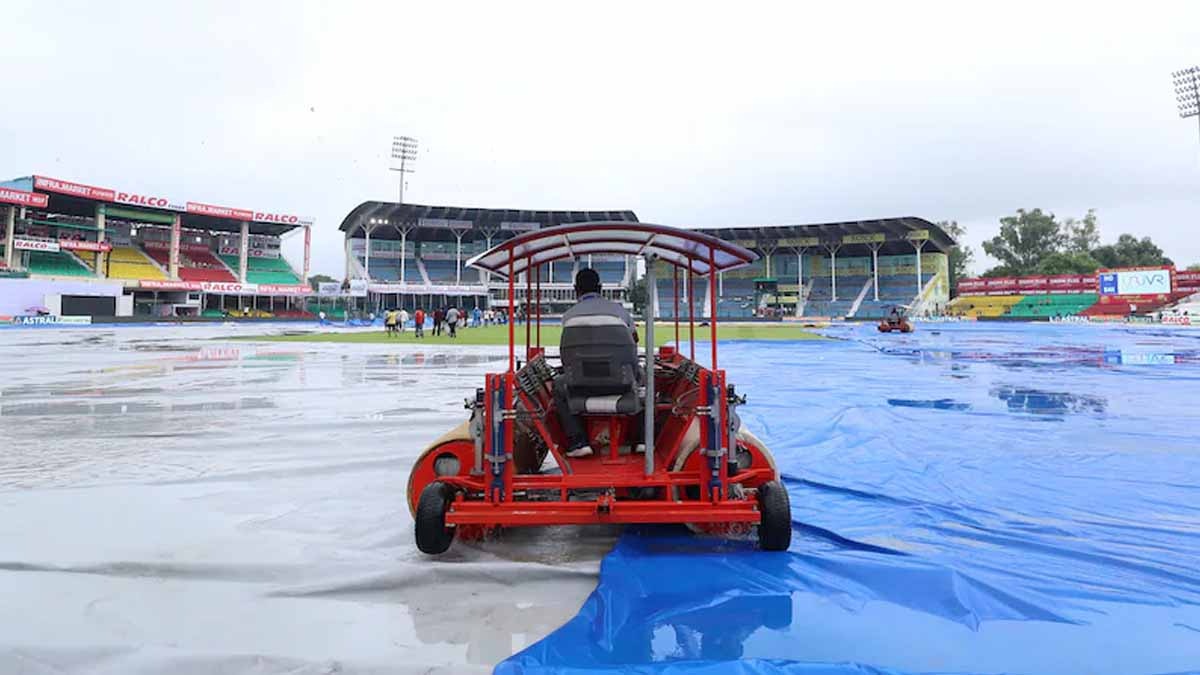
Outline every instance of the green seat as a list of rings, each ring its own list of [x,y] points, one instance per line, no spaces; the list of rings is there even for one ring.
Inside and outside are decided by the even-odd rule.
[[[1057,316],[1073,316],[1094,305],[1098,300],[1099,295],[1092,293],[1064,294],[1032,295],[1026,296],[1009,310],[1009,316],[1021,318],[1052,317]]]
[[[247,282],[257,284],[270,284],[293,285],[301,283],[298,275],[294,272],[283,258],[268,258],[248,257],[247,262]],[[239,256],[221,255],[221,259],[236,273],[239,268]]]
[[[30,251],[28,269],[33,274],[57,276],[67,276],[94,277],[94,272],[85,266],[81,265],[69,255],[61,252],[43,251]]]

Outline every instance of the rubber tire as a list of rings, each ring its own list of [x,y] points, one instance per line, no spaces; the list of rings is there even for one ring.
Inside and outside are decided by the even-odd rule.
[[[789,496],[784,487],[777,481],[768,481],[757,487],[757,497],[762,520],[758,527],[759,547],[766,551],[784,551],[789,548],[792,534]]]
[[[440,481],[434,481],[425,487],[420,496],[415,519],[415,538],[418,549],[425,554],[438,555],[448,550],[455,536],[456,528],[446,528],[445,516],[454,499],[455,492],[452,487]]]

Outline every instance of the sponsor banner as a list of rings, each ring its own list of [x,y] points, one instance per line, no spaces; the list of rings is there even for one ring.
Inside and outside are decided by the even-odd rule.
[[[730,244],[731,243],[735,245],[743,248],[750,249],[756,248],[758,244],[757,240],[753,239],[740,239],[738,240],[731,240]]]
[[[1192,326],[1191,316],[1183,315],[1165,315],[1161,317],[1161,323],[1167,325]]]
[[[210,248],[203,244],[188,243],[181,242],[178,249],[183,252],[202,254],[211,253]],[[170,245],[169,241],[149,240],[144,240],[141,245],[148,250],[156,250],[169,251]]]
[[[278,252],[266,249],[249,248],[247,253],[248,257],[268,258],[269,257],[279,257]],[[240,247],[232,246],[221,246],[217,251],[223,255],[239,256]]]
[[[373,243],[370,257],[373,259],[389,259],[398,260],[401,256],[399,249],[377,249]],[[365,246],[353,246],[353,253],[360,258],[365,257]],[[430,258],[429,253],[423,257]]]
[[[172,199],[165,196],[127,192],[81,184],[42,176],[34,176],[34,188],[41,190],[96,200],[165,210],[241,220],[288,225],[313,224],[313,218],[291,214],[247,210]],[[30,204],[36,206],[46,206],[46,201],[39,204]]]
[[[34,187],[41,190],[101,201],[114,201],[116,193],[112,190],[40,176],[34,176]]]
[[[884,233],[869,233],[865,234],[854,234],[844,235],[841,243],[848,244],[880,243],[884,242],[886,238]]]
[[[201,289],[206,292],[223,294],[250,295],[256,294],[258,287],[256,284],[245,284],[234,282],[201,282]]]
[[[973,292],[985,290],[986,288],[986,279],[962,279],[957,282],[957,291],[961,294],[968,294]]]
[[[312,294],[312,290],[310,286],[302,284],[294,285],[268,284],[258,284],[258,293],[264,295],[307,295]]]
[[[368,287],[368,281],[364,279],[353,279],[349,281],[349,295],[355,297],[364,297],[367,295]]]
[[[918,230],[913,230],[905,234],[905,238],[911,241],[927,240],[930,236],[930,231],[927,229],[922,229]]]
[[[820,244],[818,237],[798,237],[794,238],[783,238],[778,240],[779,246],[796,248],[815,247]]]
[[[163,280],[139,280],[138,284],[140,288],[150,290],[179,291],[185,291],[202,290],[202,282]]]
[[[539,223],[535,222],[506,222],[500,222],[500,229],[506,231],[522,232],[535,230],[539,228]]]
[[[1111,271],[1103,271],[1098,275],[1100,294],[1124,296],[1131,295],[1163,295],[1171,293],[1171,268],[1148,268]]]
[[[60,250],[60,244],[56,241],[23,239],[14,237],[13,244],[15,250],[47,251],[56,252]]]
[[[255,211],[252,220],[259,222],[280,224],[295,225],[305,224],[311,222],[311,218],[307,219],[296,215],[259,212]]]
[[[254,213],[251,211],[229,207],[217,206],[193,202],[187,202],[185,205],[186,212],[201,215],[239,220],[253,220]]]
[[[339,296],[341,293],[341,282],[318,282],[318,295],[327,297],[332,296]]]
[[[372,293],[389,294],[433,294],[456,295],[479,295],[486,294],[487,290],[484,286],[480,285],[471,286],[467,285],[435,285],[413,284],[370,284],[369,289]]]
[[[116,191],[112,201],[124,204],[171,210],[182,210],[178,201],[173,201],[165,197],[160,196],[146,195]]]
[[[12,324],[22,325],[88,325],[92,323],[92,318],[89,316],[68,316],[46,315],[24,315],[11,317]]]
[[[58,243],[60,248],[70,250],[77,250],[97,252],[107,252],[112,249],[112,245],[107,242],[98,242],[83,240],[59,239]]]
[[[453,230],[460,229],[472,229],[473,221],[465,220],[434,219],[428,218],[421,218],[418,222],[418,227],[424,228],[441,229],[449,229]]]
[[[1176,290],[1200,290],[1200,271],[1177,271],[1175,275],[1175,284]]]
[[[40,207],[44,207],[48,205],[48,197],[47,195],[8,188],[0,188],[0,203],[8,203],[23,206]]]

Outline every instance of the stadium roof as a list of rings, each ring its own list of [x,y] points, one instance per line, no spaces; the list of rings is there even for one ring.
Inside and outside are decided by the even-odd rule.
[[[397,226],[407,224],[416,228],[407,235],[411,239],[433,241],[455,241],[454,229],[467,229],[470,233],[465,238],[469,240],[480,239],[484,231],[512,233],[571,223],[603,221],[638,222],[636,214],[629,210],[601,211],[562,211],[476,208],[373,201],[367,201],[352,210],[343,220],[339,228],[350,238],[362,235],[363,226],[383,224],[372,232],[372,239],[399,240],[400,236]]]
[[[102,204],[119,213],[110,213],[109,218],[138,222],[137,213],[180,215],[182,228],[207,231],[240,233],[242,221],[248,222],[250,234],[279,236],[298,227],[312,223],[311,219],[293,215],[219,206],[169,198],[164,196],[129,192],[108,188],[98,187],[35,175],[0,183],[0,187],[6,187],[45,194],[49,197],[49,204],[40,210],[50,214],[91,218],[95,217],[97,205]]]
[[[455,231],[464,232],[464,241],[483,240],[485,232],[494,232],[493,240],[502,240],[517,233],[565,224],[591,222],[638,222],[634,211],[547,211],[475,208],[367,201],[352,210],[343,220],[339,228],[349,238],[362,237],[364,227],[373,227],[372,240],[400,240],[399,226],[406,224],[413,228],[408,233],[409,240],[432,241],[456,241]],[[946,252],[955,245],[953,238],[936,224],[918,217],[891,218],[827,223],[788,225],[768,225],[710,228],[697,228],[708,234],[756,251],[785,250],[805,245],[814,253],[827,246],[840,245],[839,255],[869,255],[872,246],[878,246],[881,255],[913,254],[912,238],[925,239],[925,252]]]
[[[870,253],[872,244],[879,246],[879,253],[885,255],[911,254],[915,251],[910,241],[915,238],[927,240],[926,252],[947,252],[956,245],[954,239],[939,226],[917,216],[866,220],[794,225],[774,225],[704,228],[704,232],[733,242],[746,248],[761,251],[774,248],[785,249],[796,248],[800,246],[821,247],[840,245],[839,255],[862,255]],[[883,241],[868,242],[864,240],[883,235]]]

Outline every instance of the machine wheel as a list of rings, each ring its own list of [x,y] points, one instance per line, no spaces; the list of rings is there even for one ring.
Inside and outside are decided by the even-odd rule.
[[[424,553],[434,555],[444,553],[450,546],[454,538],[456,529],[452,527],[447,527],[445,516],[454,498],[455,492],[451,486],[439,481],[434,481],[425,487],[420,496],[415,518],[415,538],[418,549]]]
[[[757,487],[757,497],[762,519],[758,528],[759,545],[761,549],[769,551],[783,551],[789,548],[792,533],[789,496],[782,484],[777,481],[768,481]]]

